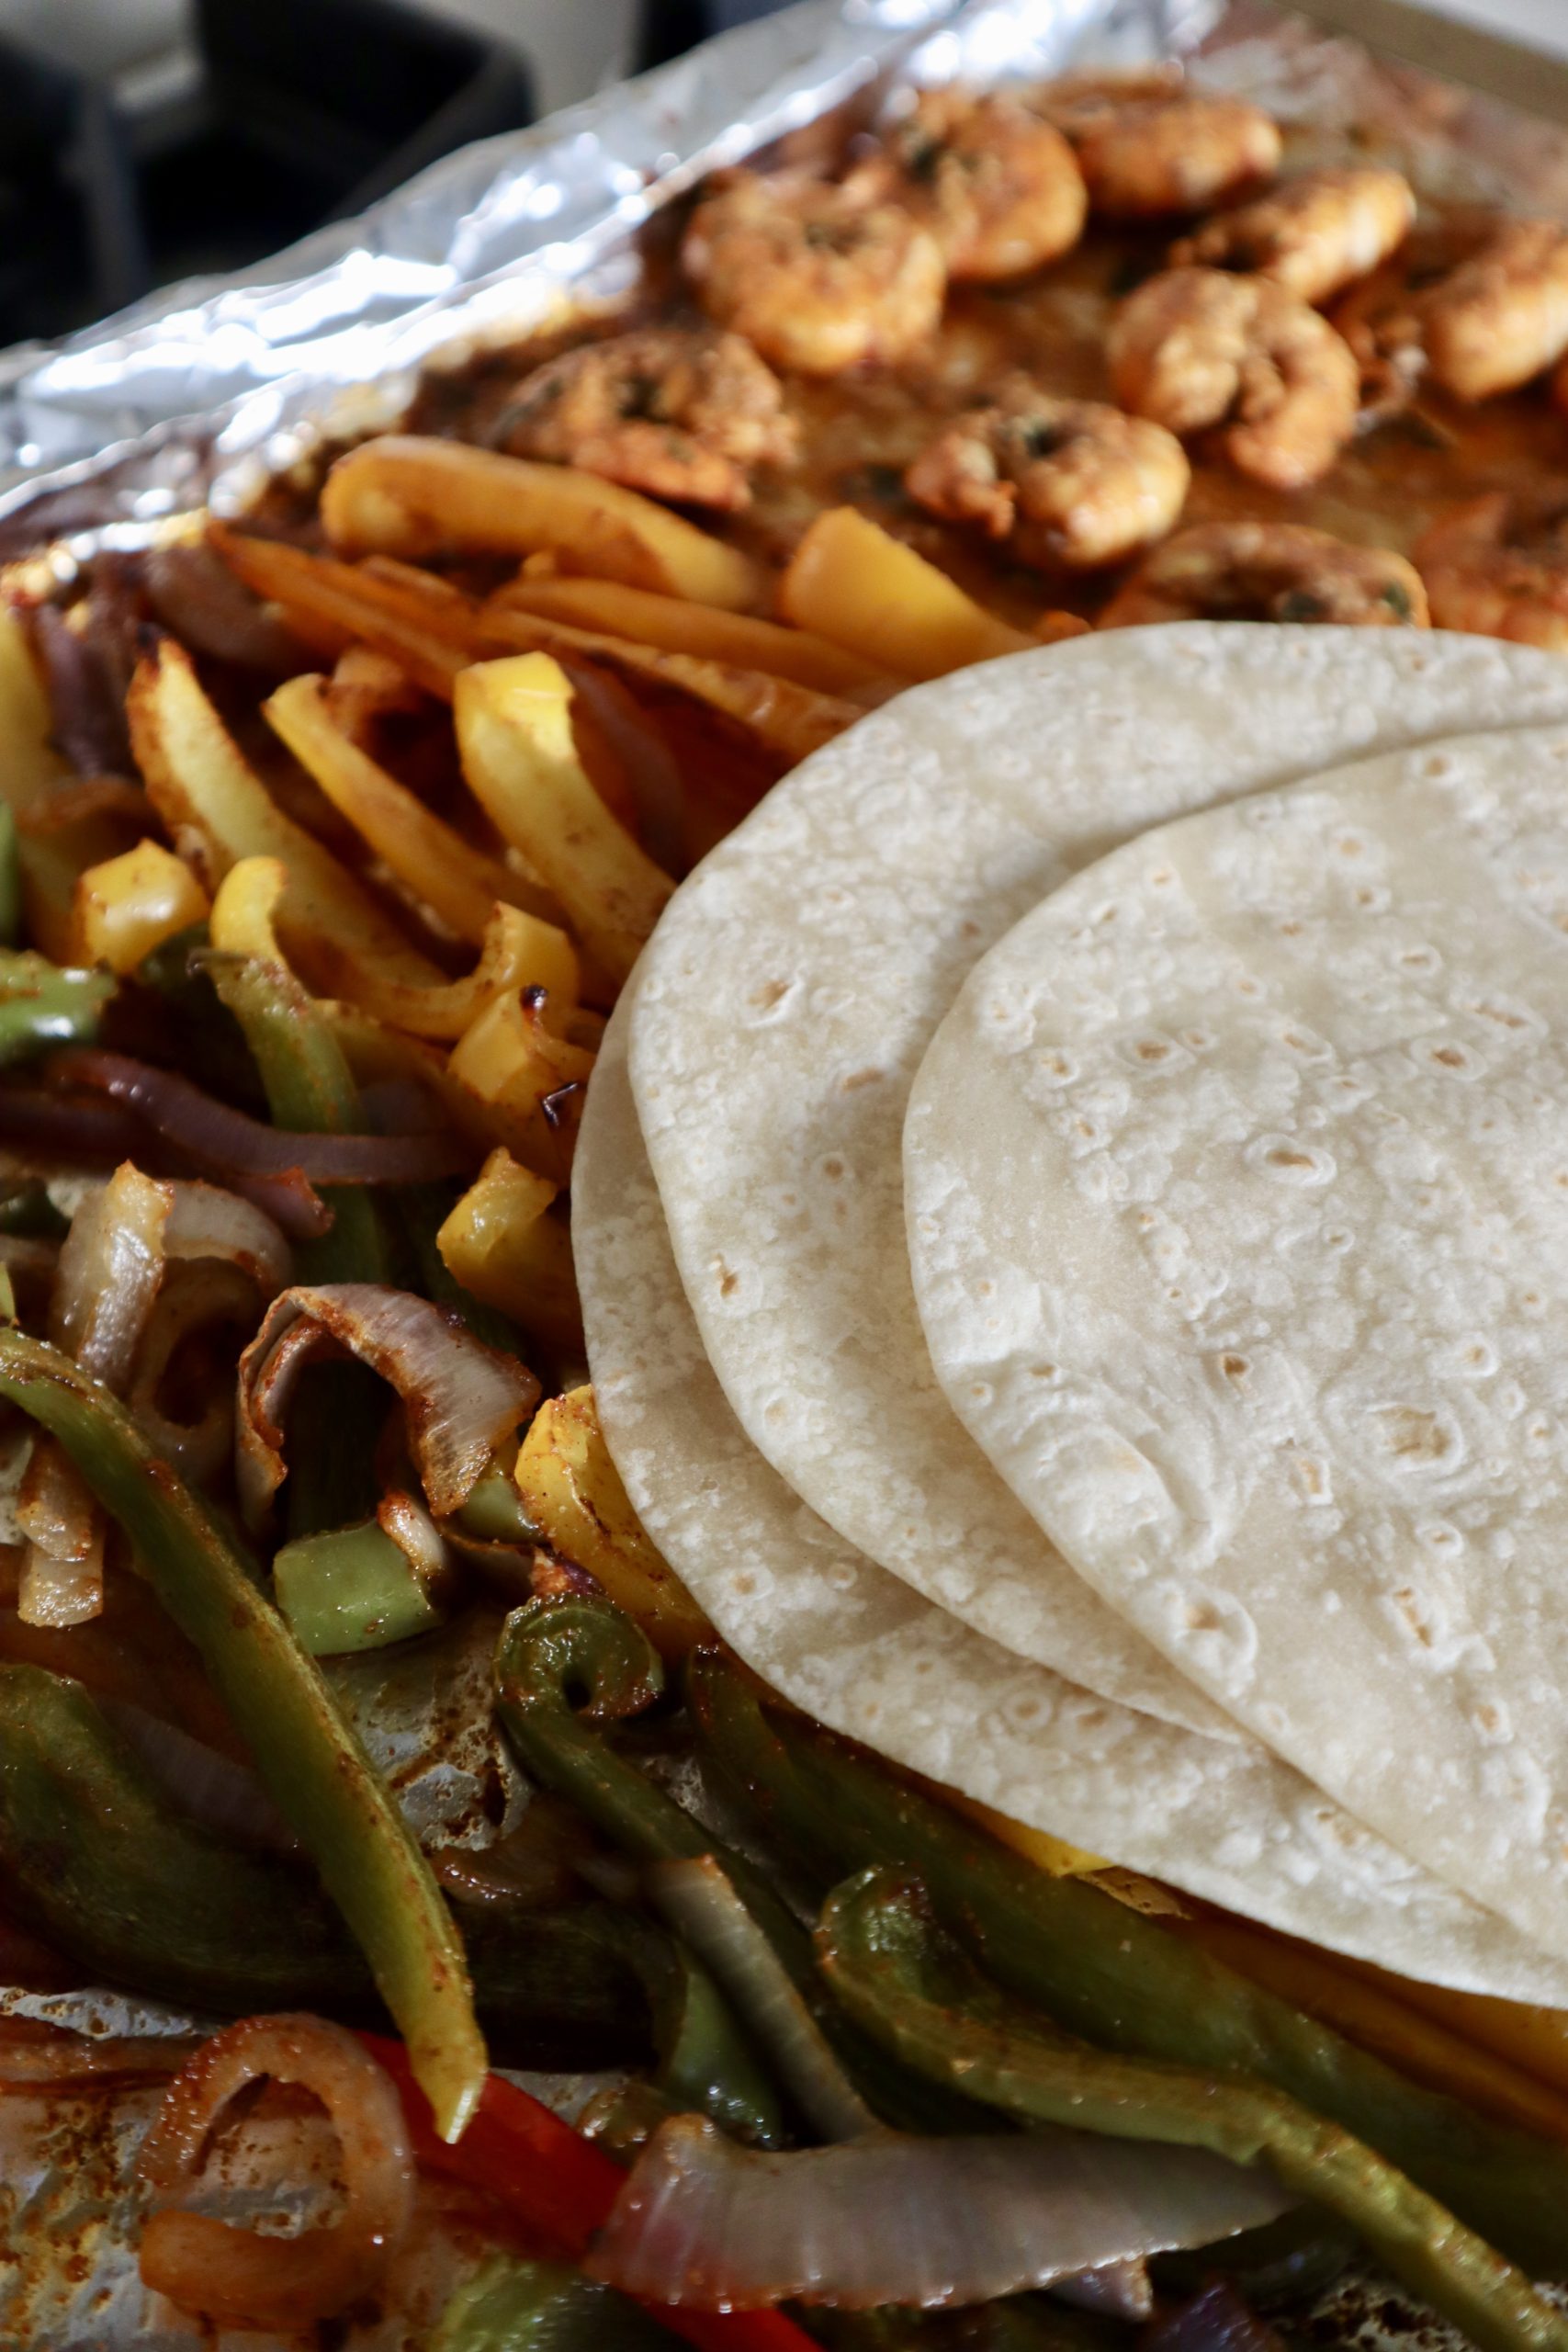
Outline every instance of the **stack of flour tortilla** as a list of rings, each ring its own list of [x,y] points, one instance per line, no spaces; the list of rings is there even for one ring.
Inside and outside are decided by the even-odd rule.
[[[598,1408],[615,1459],[650,1533],[740,1657],[786,1698],[893,1759],[1072,1844],[1314,1942],[1445,1984],[1568,2007],[1568,664],[1491,639],[1197,623],[1090,638],[959,673],[901,695],[789,776],[677,892],[616,1011],[590,1090],[574,1182],[574,1229]]]

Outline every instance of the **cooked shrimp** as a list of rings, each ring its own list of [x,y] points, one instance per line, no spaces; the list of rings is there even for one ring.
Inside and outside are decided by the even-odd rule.
[[[1520,386],[1555,363],[1568,349],[1568,228],[1551,220],[1520,219],[1502,222],[1478,254],[1461,265],[1424,297],[1421,305],[1425,345],[1432,376],[1443,388],[1462,401],[1472,401]]]
[[[660,497],[738,512],[750,503],[750,469],[760,462],[785,462],[795,452],[797,427],[783,409],[781,386],[767,365],[740,335],[706,329],[652,328],[580,346],[540,367],[521,381],[495,428],[494,442],[513,455],[563,462]]]
[[[849,184],[857,190],[899,203],[936,238],[953,279],[987,280],[1013,277],[1051,261],[1077,243],[1089,208],[1083,179],[1072,149],[1058,131],[1011,98],[938,91],[922,94],[908,115],[887,133],[880,152],[859,168]]]
[[[1347,344],[1317,312],[1267,280],[1188,266],[1148,280],[1125,300],[1110,332],[1108,354],[1113,389],[1121,405],[1182,435],[1223,424],[1225,453],[1239,470],[1279,490],[1309,486],[1329,469],[1355,429],[1360,371]]]
[[[762,175],[743,170],[729,174],[694,210],[682,244],[682,263],[705,309],[719,322],[745,335],[769,361],[810,374],[832,375],[866,361],[899,359],[931,332],[941,316],[947,274],[937,240],[898,206],[870,201],[852,189],[795,176]]]
[[[996,402],[959,417],[928,446],[904,476],[908,495],[944,519],[976,522],[995,539],[1010,538],[1015,552],[1026,562],[1088,568],[1121,560],[1162,537],[1179,516],[1190,473],[1181,444],[1161,426],[1100,403],[1054,398],[1022,378],[1000,387]]]
[[[1381,165],[1308,172],[1241,208],[1223,213],[1172,248],[1173,264],[1212,266],[1263,277],[1304,302],[1318,304],[1373,270],[1405,239],[1415,217],[1415,199],[1407,180],[1398,172]]]
[[[1440,628],[1502,639],[1568,653],[1568,483],[1560,482],[1529,492],[1490,493],[1467,501],[1437,518],[1418,542],[1413,553],[1429,596],[1434,623]]]
[[[1242,100],[1170,92],[1142,80],[1119,88],[1114,82],[1048,85],[1031,101],[1074,145],[1094,212],[1128,220],[1194,212],[1225,202],[1270,178],[1279,166],[1282,142],[1278,127],[1265,111]]]
[[[1245,520],[1197,526],[1179,532],[1151,554],[1107,606],[1099,622],[1101,628],[1194,618],[1245,619],[1363,627],[1428,626],[1427,598],[1420,577],[1409,562],[1391,550],[1353,546],[1326,533],[1303,526]]]

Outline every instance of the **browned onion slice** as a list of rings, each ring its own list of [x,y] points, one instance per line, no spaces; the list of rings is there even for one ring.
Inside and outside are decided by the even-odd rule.
[[[389,1382],[403,1402],[409,1445],[431,1510],[441,1519],[458,1510],[502,1441],[512,1434],[538,1400],[539,1384],[524,1366],[480,1343],[449,1312],[415,1295],[372,1283],[291,1288],[272,1303],[259,1333],[241,1359],[236,1468],[243,1510],[251,1525],[259,1525],[286,1474],[284,1448],[288,1410],[301,1370],[321,1356],[350,1352]]]
[[[311,2016],[282,2015],[244,2019],[207,2041],[172,2084],[140,2154],[139,2175],[153,2192],[179,2192],[198,2175],[210,2134],[229,2104],[245,2086],[263,2078],[299,2086],[320,2099],[339,2136],[345,2208],[337,2222],[291,2237],[265,2236],[168,2202],[153,2211],[143,2228],[139,2263],[143,2282],[184,2308],[228,2325],[294,2330],[338,2313],[374,2290],[408,2226],[415,2180],[400,2099],[389,2077],[353,2034]]]

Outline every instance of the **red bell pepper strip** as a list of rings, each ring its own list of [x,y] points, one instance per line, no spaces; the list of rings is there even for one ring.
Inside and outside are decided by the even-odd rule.
[[[491,2072],[461,2139],[449,2145],[434,2131],[428,2102],[413,2080],[402,2043],[367,2033],[364,2042],[394,2080],[403,2101],[413,2154],[422,2166],[485,2192],[507,2209],[533,2239],[544,2241],[556,2253],[581,2260],[625,2185],[626,2173],[607,2153],[518,2087]],[[789,2318],[773,2309],[713,2314],[646,2301],[641,2307],[670,2333],[705,2352],[818,2352],[812,2340]]]

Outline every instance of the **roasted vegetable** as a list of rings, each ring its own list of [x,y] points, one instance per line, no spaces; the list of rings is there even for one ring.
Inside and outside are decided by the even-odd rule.
[[[212,1511],[154,1454],[122,1406],[59,1351],[16,1330],[0,1331],[0,1391],[60,1440],[101,1505],[123,1526],[165,1609],[197,1649],[270,1793],[313,1860],[366,1955],[383,1996],[403,2032],[444,2134],[459,2133],[482,2085],[486,2063],[460,1942],[423,1858],[316,1668],[258,1589],[255,1573]]]
[[[939,1918],[956,1930],[998,1984],[1043,2008],[1059,2025],[1102,2047],[1171,2061],[1218,2077],[1243,2075],[1268,2083],[1364,2141],[1534,2277],[1558,2276],[1568,2260],[1568,2158],[1558,2145],[1483,2120],[1458,2103],[1426,2090],[1081,1879],[1048,1877],[866,1755],[787,1710],[770,1706],[744,1671],[718,1652],[694,1657],[688,1682],[705,1757],[770,1836],[820,1887],[825,1872],[888,1862],[922,1879]]]
[[[1046,2017],[1001,1994],[939,1928],[921,1888],[897,1872],[873,1869],[834,1893],[823,1915],[818,1951],[831,1984],[861,2026],[910,2064],[1027,2124],[1067,2124],[1094,2133],[1201,2147],[1245,2165],[1262,2165],[1285,2187],[1347,2221],[1393,2272],[1490,2352],[1564,2352],[1568,2321],[1533,2290],[1527,2278],[1371,2149],[1270,2086],[1099,2051],[1059,2031]]]

